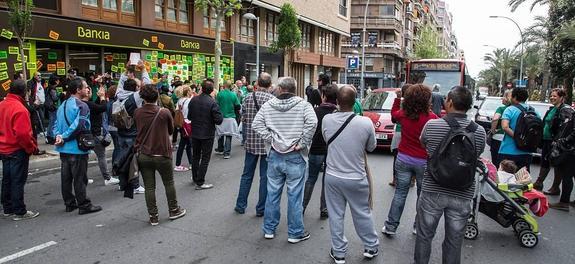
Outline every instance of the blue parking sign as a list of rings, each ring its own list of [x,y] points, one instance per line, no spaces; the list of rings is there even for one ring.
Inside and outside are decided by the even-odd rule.
[[[348,57],[347,60],[347,69],[357,69],[359,65],[359,57]]]

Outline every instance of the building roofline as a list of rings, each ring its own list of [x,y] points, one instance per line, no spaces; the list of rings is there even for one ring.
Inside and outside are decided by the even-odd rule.
[[[326,24],[307,17],[297,14],[298,19],[304,22],[317,26],[321,28],[326,29],[345,36],[348,37],[350,36],[350,33],[341,30]],[[279,12],[281,11],[281,7],[280,7],[264,2],[265,1],[253,0],[250,2],[255,5],[259,6],[272,11]]]

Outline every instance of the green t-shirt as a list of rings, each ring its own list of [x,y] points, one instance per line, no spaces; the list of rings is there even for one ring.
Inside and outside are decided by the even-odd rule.
[[[496,110],[495,114],[499,114],[500,116],[496,129],[496,134],[504,134],[504,130],[502,129],[501,122],[501,117],[503,114],[503,113],[508,106],[504,105],[501,106],[496,109]]]
[[[552,122],[557,112],[557,108],[556,107],[552,107],[545,118],[544,122],[543,135],[543,139],[546,140],[551,140],[553,139],[551,130]]]
[[[363,110],[361,105],[359,101],[360,100],[355,100],[354,107],[353,105],[353,110],[356,115],[363,116]]]
[[[219,92],[216,97],[216,100],[220,108],[222,114],[224,118],[236,118],[235,112],[234,110],[234,106],[238,105],[239,107],[240,103],[239,100],[236,94],[230,90],[226,89],[224,89]]]

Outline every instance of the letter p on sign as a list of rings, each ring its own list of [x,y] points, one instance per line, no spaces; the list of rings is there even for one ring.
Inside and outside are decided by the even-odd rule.
[[[359,58],[357,57],[348,57],[347,60],[347,68],[350,69],[357,69],[359,65]]]

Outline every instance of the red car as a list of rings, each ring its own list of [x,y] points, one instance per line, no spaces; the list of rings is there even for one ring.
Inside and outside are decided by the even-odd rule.
[[[395,125],[391,120],[391,110],[393,102],[396,97],[395,88],[380,88],[372,91],[365,99],[362,104],[364,112],[364,116],[370,118],[373,122],[376,133],[377,145],[378,148],[390,148],[395,129]]]

